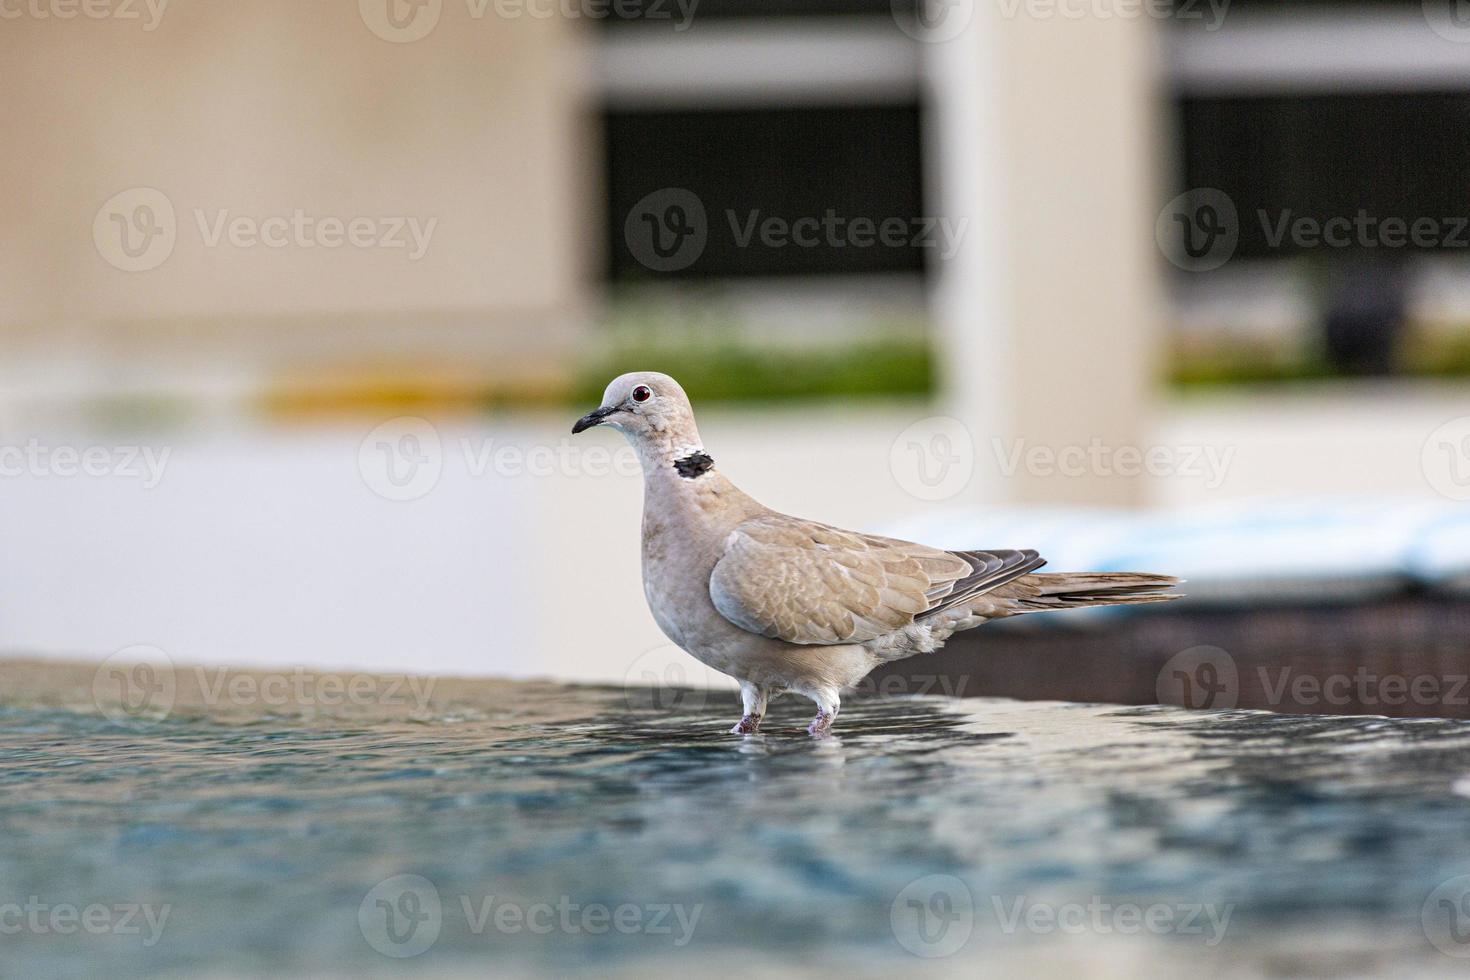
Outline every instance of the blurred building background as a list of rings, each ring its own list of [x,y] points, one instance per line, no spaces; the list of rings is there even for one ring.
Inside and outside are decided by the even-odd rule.
[[[567,426],[622,369],[664,369],[687,383],[720,466],[770,506],[851,526],[942,534],[993,507],[1094,508],[1096,524],[1275,500],[1378,500],[1436,508],[1470,498],[1470,21],[1453,2],[1277,3],[1266,0],[937,0],[918,9],[900,0],[364,0],[316,5],[28,1],[0,7],[9,98],[0,103],[0,344],[0,549],[0,648],[17,653],[94,657],[143,643],[187,661],[370,667],[619,680],[663,656],[637,580],[638,480],[607,432],[569,440]]]

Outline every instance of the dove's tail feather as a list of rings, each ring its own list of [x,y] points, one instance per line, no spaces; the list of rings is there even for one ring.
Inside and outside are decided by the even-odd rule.
[[[1018,584],[1031,587],[1015,599],[1016,612],[1026,612],[1108,605],[1160,602],[1182,598],[1181,594],[1167,591],[1180,584],[1181,580],[1172,576],[1148,573],[1117,572],[1113,573],[1032,573],[1018,580]]]
[[[911,626],[882,635],[864,645],[882,661],[890,661],[937,650],[956,632],[973,628],[991,620],[1039,612],[1112,605],[1164,602],[1184,597],[1169,590],[1183,582],[1174,576],[1147,573],[1048,573],[1030,572],[1003,583],[971,599],[961,608],[950,607],[946,615],[932,619],[915,621]]]

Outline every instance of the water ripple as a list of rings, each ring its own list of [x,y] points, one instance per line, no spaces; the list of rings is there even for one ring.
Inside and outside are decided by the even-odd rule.
[[[856,974],[917,966],[895,924],[901,891],[929,875],[954,876],[974,901],[974,934],[946,963],[958,972],[983,963],[1066,964],[1069,935],[1032,927],[1007,930],[1005,908],[1074,903],[1209,903],[1234,910],[1224,942],[1206,947],[1197,936],[1147,937],[1149,964],[1171,957],[1246,972],[1329,967],[1340,945],[1368,972],[1386,951],[1446,967],[1419,926],[1426,897],[1444,879],[1470,870],[1470,800],[1454,789],[1470,772],[1470,723],[935,699],[865,699],[846,707],[835,739],[807,740],[801,705],[777,704],[764,736],[741,740],[725,734],[724,702],[683,711],[613,689],[503,684],[460,691],[457,702],[433,717],[210,717],[206,713],[124,724],[35,702],[0,707],[0,915],[6,902],[168,906],[161,936],[26,929],[0,937],[3,961],[19,975],[314,974],[508,972],[637,971],[648,956],[744,969],[843,961]],[[698,922],[685,945],[674,932],[502,929],[476,912],[508,902],[522,909],[544,904],[700,908]],[[428,879],[442,901],[434,943],[408,960],[385,957],[365,932],[358,913],[378,883],[405,873]],[[1086,955],[1129,958],[1140,939],[1092,930]]]

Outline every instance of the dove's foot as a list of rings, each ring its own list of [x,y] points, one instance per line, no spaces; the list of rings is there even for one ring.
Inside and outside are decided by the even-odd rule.
[[[823,738],[829,734],[836,717],[836,711],[821,710],[807,728],[808,734],[815,738]]]
[[[762,720],[762,716],[758,714],[753,714],[747,713],[742,718],[730,731],[731,734],[744,735],[750,735],[757,734]]]
[[[748,681],[740,681],[743,715],[741,721],[731,729],[731,734],[744,735],[752,735],[758,733],[766,708],[768,695],[766,690]]]

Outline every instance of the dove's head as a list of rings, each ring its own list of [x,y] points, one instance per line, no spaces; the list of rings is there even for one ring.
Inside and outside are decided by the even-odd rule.
[[[623,432],[640,451],[654,456],[702,449],[688,396],[672,377],[657,372],[635,372],[616,377],[606,388],[600,406],[577,421],[571,430],[575,434],[597,425],[609,425]]]

